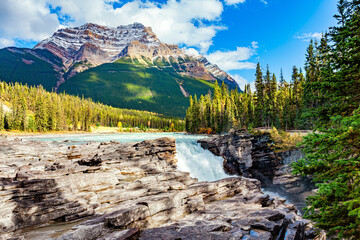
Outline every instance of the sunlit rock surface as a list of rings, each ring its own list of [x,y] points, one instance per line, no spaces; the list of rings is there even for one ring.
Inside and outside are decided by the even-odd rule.
[[[121,143],[117,142],[91,143],[84,145],[71,145],[71,142],[58,142],[50,143],[26,140],[13,140],[2,138],[0,144],[0,208],[0,239],[30,239],[29,234],[40,230],[34,227],[55,222],[70,222],[84,218],[82,222],[72,227],[43,233],[31,239],[283,239],[311,239],[314,235],[310,224],[299,216],[296,209],[293,205],[284,204],[285,200],[272,198],[260,191],[260,184],[258,180],[238,177],[228,178],[212,182],[199,182],[187,173],[176,170],[175,148],[175,138],[163,138],[135,143]]]

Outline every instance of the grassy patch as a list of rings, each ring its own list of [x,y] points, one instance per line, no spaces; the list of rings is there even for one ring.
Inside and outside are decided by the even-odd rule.
[[[183,117],[189,104],[189,100],[182,93],[179,86],[176,81],[181,82],[184,88],[192,95],[197,94],[198,96],[208,93],[209,89],[212,89],[214,85],[206,81],[185,77],[178,74],[171,68],[164,67],[164,62],[160,59],[157,60],[161,68],[148,67],[144,64],[134,64],[130,58],[122,58],[115,62],[102,65],[85,71],[71,78],[61,85],[59,89],[60,93],[64,91],[69,94],[87,97],[91,98],[96,101],[116,107],[151,111],[170,116],[178,116]]]
[[[279,151],[293,149],[297,147],[299,143],[301,143],[303,139],[299,132],[299,134],[291,134],[287,132],[283,131],[278,131],[274,126],[270,132],[271,136],[271,138],[274,143],[273,148],[274,146],[274,149]]]

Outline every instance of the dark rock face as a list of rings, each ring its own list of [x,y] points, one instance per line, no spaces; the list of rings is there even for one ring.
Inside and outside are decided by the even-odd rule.
[[[273,198],[261,192],[259,180],[240,177],[228,178],[213,182],[199,182],[187,173],[176,170],[175,147],[175,138],[163,138],[139,143],[121,144],[117,142],[97,143],[90,143],[86,145],[70,146],[62,143],[52,144],[34,141],[4,140],[0,145],[0,207],[0,239],[19,238],[27,238],[27,230],[21,229],[32,226],[38,226],[45,223],[73,221],[87,217],[87,219],[71,228],[47,235],[42,232],[41,239],[176,239],[281,239],[285,236],[295,236],[287,239],[308,239],[309,234],[313,234],[311,224],[301,219],[293,205],[284,204],[285,200],[280,198]]]
[[[260,180],[263,187],[272,186],[274,185],[286,194],[302,194],[314,188],[314,186],[308,178],[292,175],[289,163],[296,161],[304,157],[304,154],[298,149],[274,153],[271,147],[270,133],[266,133],[255,135],[250,134],[244,131],[234,131],[226,135],[202,139],[198,141],[202,147],[209,150],[213,153],[224,158],[224,169],[231,174],[236,174],[249,177],[254,177]]]
[[[280,151],[275,153],[276,157],[280,159],[281,159],[283,165],[287,165],[293,162],[295,162],[305,157],[305,154],[300,150],[302,149],[290,149],[292,150]]]
[[[274,153],[269,147],[270,139],[270,134],[253,135],[244,131],[233,131],[227,135],[221,136],[217,136],[210,138],[202,139],[198,141],[202,147],[209,150],[214,154],[218,156],[222,156],[224,159],[224,167],[226,171],[231,174],[237,174],[247,176],[251,176],[250,171],[254,169],[260,169],[267,171],[271,168],[278,166],[280,164]]]

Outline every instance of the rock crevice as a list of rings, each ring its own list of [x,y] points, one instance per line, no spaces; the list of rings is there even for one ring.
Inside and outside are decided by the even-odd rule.
[[[253,177],[260,180],[264,188],[270,186],[276,188],[286,194],[302,194],[312,190],[314,186],[310,179],[304,177],[291,175],[291,168],[289,164],[304,157],[300,149],[293,149],[284,151],[274,152],[271,147],[272,142],[269,133],[255,134],[251,134],[245,131],[240,130],[231,132],[227,135],[218,136],[202,139],[198,141],[202,147],[209,150],[214,154],[224,158],[224,169],[229,173],[249,177]]]

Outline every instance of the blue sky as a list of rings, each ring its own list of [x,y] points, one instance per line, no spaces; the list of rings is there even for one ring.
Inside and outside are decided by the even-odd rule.
[[[332,16],[336,13],[337,0],[269,0],[267,4],[263,4],[259,1],[254,0],[250,0],[236,7],[230,6],[226,7],[222,19],[228,25],[228,30],[219,32],[214,39],[214,47],[218,49],[235,48],[235,46],[246,46],[249,42],[254,41],[258,42],[257,54],[250,60],[258,62],[265,68],[266,64],[269,64],[270,70],[279,76],[281,67],[286,78],[290,81],[292,66],[295,65],[302,68],[305,60],[305,52],[308,45],[309,38],[301,39],[298,37],[311,33],[321,33],[326,31],[330,27],[337,23]],[[242,70],[238,71],[229,71],[233,74],[239,74],[248,80],[253,82],[254,76],[254,70]],[[214,49],[210,47],[210,52]]]
[[[89,22],[110,26],[115,26],[139,22],[151,27],[161,40],[168,43],[177,44],[192,51],[196,51],[204,55],[212,62],[217,64],[232,75],[243,88],[244,83],[252,83],[254,79],[255,66],[258,61],[264,67],[269,64],[271,71],[278,75],[282,67],[286,78],[290,80],[292,65],[302,67],[304,62],[306,48],[311,37],[318,37],[331,26],[336,23],[332,16],[336,13],[337,0],[155,0],[133,0],[129,1],[117,0],[0,0],[0,47],[12,46],[25,47],[32,47],[39,41],[50,36],[55,30],[68,26],[76,26]]]

